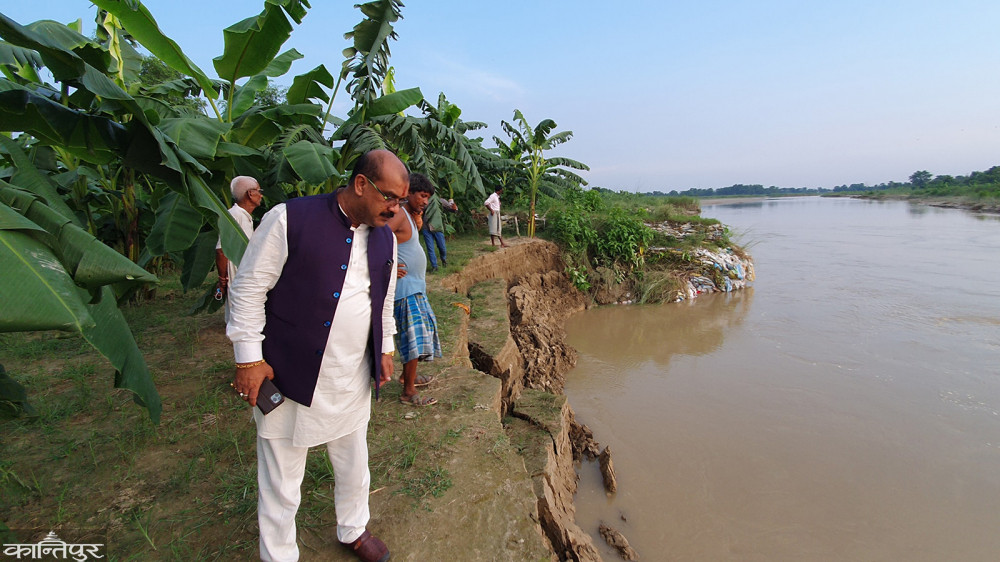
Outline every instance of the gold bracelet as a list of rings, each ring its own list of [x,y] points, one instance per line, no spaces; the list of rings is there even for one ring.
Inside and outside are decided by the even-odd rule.
[[[261,365],[267,362],[263,359],[254,362],[244,363],[236,363],[236,369],[242,369],[249,368]]]
[[[394,352],[396,351],[392,350],[394,351],[384,352],[383,351],[383,355],[387,355],[391,357],[394,356]]]

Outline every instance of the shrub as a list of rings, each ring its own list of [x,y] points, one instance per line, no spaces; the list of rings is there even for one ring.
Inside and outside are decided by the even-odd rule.
[[[615,207],[610,210],[606,220],[599,231],[595,246],[595,258],[606,263],[626,266],[632,269],[637,268],[642,264],[644,251],[653,238],[654,231],[645,225],[639,217],[630,215],[620,208]]]
[[[566,209],[554,210],[549,213],[547,229],[548,233],[556,242],[561,244],[570,254],[580,257],[585,256],[590,248],[596,241],[597,233],[592,224],[592,218],[578,206],[572,205]]]

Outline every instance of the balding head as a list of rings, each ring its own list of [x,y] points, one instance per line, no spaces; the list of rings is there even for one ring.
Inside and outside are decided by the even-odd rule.
[[[353,220],[374,227],[383,226],[398,210],[399,200],[407,197],[409,185],[409,172],[401,160],[389,150],[373,150],[361,155],[356,162],[341,204]]]
[[[406,173],[408,182],[408,173],[405,166],[394,153],[388,150],[378,149],[363,153],[355,162],[350,180],[348,186],[353,184],[358,175],[363,175],[368,178],[377,183],[382,179],[384,173],[401,172]]]

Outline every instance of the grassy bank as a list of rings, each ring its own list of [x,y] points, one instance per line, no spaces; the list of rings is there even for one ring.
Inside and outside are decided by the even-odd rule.
[[[0,511],[8,529],[62,530],[75,539],[90,537],[108,543],[112,560],[216,560],[253,559],[257,553],[255,432],[250,412],[229,387],[234,365],[221,314],[186,316],[200,292],[182,292],[177,274],[166,274],[154,300],[124,310],[165,404],[161,424],[153,425],[127,392],[113,389],[111,367],[80,338],[56,333],[0,334],[0,360],[9,375],[26,387],[37,416],[0,419]],[[485,377],[447,357],[421,367],[421,373],[440,375],[426,391],[441,401],[432,408],[416,409],[399,404],[400,384],[393,382],[383,388],[382,401],[374,406],[370,434],[373,525],[405,552],[407,538],[419,534],[417,519],[424,518],[438,530],[463,502],[455,500],[480,485],[484,474],[510,475],[518,460],[494,413],[482,408],[496,379]],[[317,450],[310,452],[298,521],[305,559],[352,559],[338,549],[330,530],[335,526],[332,474],[326,455]],[[452,303],[468,304],[468,300],[440,288],[441,275],[458,271],[472,257],[493,251],[479,234],[449,240],[449,266],[429,277],[430,299],[439,319],[445,351],[453,349],[465,311]],[[15,542],[8,532],[3,541]]]

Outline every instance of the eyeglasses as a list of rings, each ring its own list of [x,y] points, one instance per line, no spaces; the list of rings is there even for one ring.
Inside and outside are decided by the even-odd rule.
[[[383,192],[371,179],[366,176],[364,176],[368,182],[372,185],[385,202],[391,207],[401,204],[402,199],[398,197],[391,197]]]

